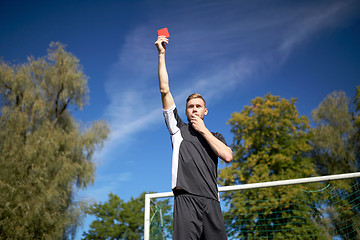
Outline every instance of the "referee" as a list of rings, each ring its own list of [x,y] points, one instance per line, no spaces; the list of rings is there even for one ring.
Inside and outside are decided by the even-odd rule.
[[[173,240],[226,240],[227,238],[222,214],[220,206],[217,181],[217,173],[218,157],[228,163],[232,160],[232,151],[227,145],[225,140],[221,133],[211,133],[206,127],[203,120],[208,111],[205,101],[201,95],[196,93],[189,96],[186,101],[186,115],[188,123],[183,122],[179,116],[177,110],[174,100],[170,92],[168,74],[166,69],[165,58],[166,45],[170,41],[164,36],[159,36],[155,44],[158,51],[158,66],[159,86],[161,94],[164,118],[171,137],[172,147],[173,151],[172,158],[172,188],[175,197],[174,202],[174,225]]]

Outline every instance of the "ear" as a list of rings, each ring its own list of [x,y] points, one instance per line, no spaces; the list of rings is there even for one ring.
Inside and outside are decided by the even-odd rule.
[[[205,110],[205,113],[203,114],[207,115],[208,111],[207,107]]]

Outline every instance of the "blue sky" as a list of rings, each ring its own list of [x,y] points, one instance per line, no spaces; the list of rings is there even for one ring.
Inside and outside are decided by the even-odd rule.
[[[90,101],[83,111],[72,112],[77,120],[86,124],[102,119],[109,121],[112,132],[103,149],[97,152],[94,159],[97,165],[95,184],[79,194],[78,198],[94,201],[106,201],[109,193],[113,192],[126,201],[146,191],[162,192],[171,190],[171,147],[170,140],[162,115],[157,76],[157,52],[154,44],[158,28],[168,27],[171,36],[166,57],[171,89],[180,112],[184,112],[185,97],[193,92],[199,92],[206,98],[209,110],[205,123],[210,130],[222,132],[230,145],[233,137],[226,123],[234,112],[238,112],[254,98],[269,93],[289,99],[293,97],[298,99],[297,107],[301,115],[311,116],[311,111],[316,108],[325,96],[335,90],[345,91],[349,97],[354,97],[356,86],[360,84],[360,2],[347,0],[340,1],[326,0],[312,1],[266,0],[172,1],[156,0],[122,1],[118,0],[26,1],[13,0],[0,2],[0,55],[5,61],[17,63],[25,62],[27,56],[43,57],[51,41],[58,41],[67,45],[66,49],[79,58],[85,73],[89,77]],[[84,229],[88,228],[89,218],[85,222]]]

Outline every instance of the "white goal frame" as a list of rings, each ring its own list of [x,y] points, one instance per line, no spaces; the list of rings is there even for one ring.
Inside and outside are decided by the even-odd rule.
[[[259,183],[245,184],[230,186],[223,186],[218,188],[220,193],[221,192],[247,189],[263,188],[280,186],[293,185],[307,183],[311,183],[327,181],[354,178],[360,177],[360,171],[355,173],[341,174],[316,177],[305,178],[276,181]],[[155,198],[159,198],[172,197],[174,192],[163,192],[159,193],[146,194],[145,197],[144,232],[144,240],[149,240],[150,230],[150,205],[151,199]]]

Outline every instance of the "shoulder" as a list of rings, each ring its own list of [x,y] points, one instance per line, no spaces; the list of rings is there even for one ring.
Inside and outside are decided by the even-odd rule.
[[[165,117],[166,118],[172,118],[170,117],[180,118],[178,114],[177,108],[175,104],[173,105],[169,108],[167,109],[163,109],[163,114]]]
[[[221,133],[217,132],[211,132],[214,136],[225,144],[227,145],[226,141],[224,137]]]
[[[170,108],[166,109],[163,109],[163,113],[165,114],[166,113],[170,113],[175,111],[176,110],[177,112],[177,108],[175,104],[173,104]]]
[[[166,122],[168,126],[168,127],[172,128],[175,127],[180,127],[184,125],[186,123],[184,123],[179,115],[175,104],[168,109],[163,109],[163,114]]]

